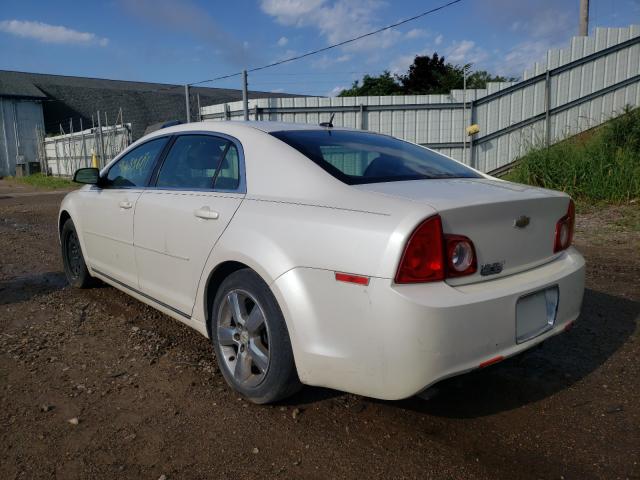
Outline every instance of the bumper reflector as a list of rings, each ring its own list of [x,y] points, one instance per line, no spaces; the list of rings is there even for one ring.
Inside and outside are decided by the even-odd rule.
[[[369,283],[369,277],[366,277],[347,273],[335,272],[335,279],[342,282],[351,283],[367,286]]]
[[[481,363],[478,368],[484,368],[488,366],[492,365],[501,361],[504,360],[504,357],[500,355]]]

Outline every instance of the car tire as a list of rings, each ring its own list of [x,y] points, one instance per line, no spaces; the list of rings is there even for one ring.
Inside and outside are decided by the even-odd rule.
[[[268,286],[257,273],[249,269],[243,269],[230,274],[220,285],[211,308],[211,337],[218,365],[225,379],[230,386],[253,403],[262,404],[274,402],[292,395],[301,388],[296,369],[289,335],[284,318],[276,299]]]
[[[65,275],[69,284],[76,288],[89,288],[95,284],[95,280],[90,274],[86,266],[77,233],[74,224],[70,218],[64,224],[61,233],[61,248]]]

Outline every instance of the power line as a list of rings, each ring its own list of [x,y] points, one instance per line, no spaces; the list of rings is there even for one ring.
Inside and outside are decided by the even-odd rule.
[[[452,0],[447,3],[423,12],[408,18],[375,30],[344,41],[340,42],[296,56],[291,57],[265,65],[248,69],[248,72],[255,72],[304,58],[355,42],[362,39],[396,27],[407,23],[444,9],[455,4],[459,3],[464,0]],[[206,80],[190,83],[190,86],[226,79],[238,76],[243,72],[237,72]]]
[[[362,75],[369,74],[372,72],[358,71],[333,71],[331,72],[297,72],[293,73],[291,72],[287,72],[267,73],[261,72],[257,75],[272,76],[305,76],[303,75],[312,76],[321,76],[325,75],[334,76],[337,74],[344,75],[348,74],[355,75]]]
[[[336,78],[338,79],[314,80],[294,81],[261,80],[260,79],[251,81],[252,86],[253,85],[301,85],[303,86],[309,84],[322,84],[326,85],[344,82],[352,83],[355,80],[353,79]]]

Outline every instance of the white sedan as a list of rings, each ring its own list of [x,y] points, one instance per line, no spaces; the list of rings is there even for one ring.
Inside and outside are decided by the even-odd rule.
[[[573,202],[566,194],[497,180],[426,148],[385,135],[330,127],[264,122],[207,122],[174,126],[157,131],[135,142],[103,169],[79,169],[73,179],[88,185],[67,195],[60,208],[59,227],[65,271],[71,285],[87,288],[96,277],[201,332],[211,339],[221,371],[231,387],[256,403],[272,402],[292,394],[304,384],[328,387],[382,399],[401,399],[421,392],[439,380],[486,366],[530,348],[570,327],[579,315],[584,289],[584,259],[571,245],[575,219]]]

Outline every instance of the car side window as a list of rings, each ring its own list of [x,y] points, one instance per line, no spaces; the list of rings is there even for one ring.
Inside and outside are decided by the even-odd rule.
[[[218,173],[215,180],[214,188],[218,190],[234,190],[238,189],[240,181],[239,160],[239,156],[238,151],[235,145],[231,144],[222,162]]]
[[[156,186],[162,188],[201,189],[213,189],[213,181],[216,171],[229,147],[231,142],[223,138],[207,135],[180,135],[175,141],[165,159],[158,175]]]
[[[127,153],[114,164],[109,170],[107,174],[107,181],[105,186],[110,188],[141,187],[145,186],[148,179],[154,166],[154,162],[162,150],[169,137],[163,137],[151,140],[135,148]]]

